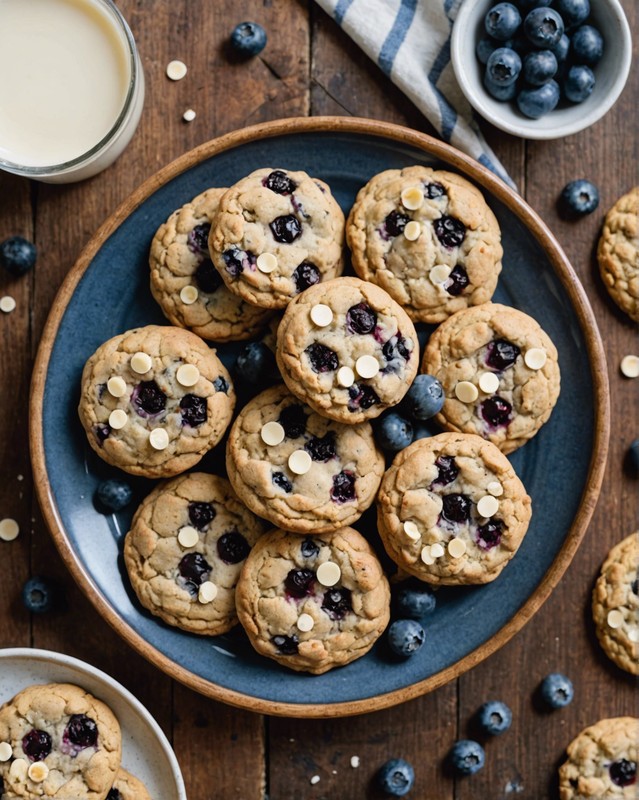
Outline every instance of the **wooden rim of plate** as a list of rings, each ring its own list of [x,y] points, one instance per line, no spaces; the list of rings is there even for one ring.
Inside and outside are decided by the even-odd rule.
[[[375,711],[410,700],[435,689],[458,677],[503,646],[528,622],[548,597],[568,567],[584,535],[597,501],[606,463],[610,429],[609,393],[605,355],[595,318],[584,290],[558,242],[538,215],[513,191],[492,172],[451,146],[430,136],[395,124],[361,118],[327,116],[283,119],[253,126],[229,133],[196,147],[164,167],[135,190],[103,224],[89,241],[63,283],[52,305],[37,352],[31,386],[29,439],[36,492],[45,520],[64,562],[78,584],[103,617],[128,644],[171,677],[202,694],[237,707],[272,715],[315,718],[346,716]],[[573,305],[586,340],[594,389],[595,420],[594,441],[587,480],[579,508],[560,551],[537,588],[511,620],[487,641],[452,665],[415,684],[365,699],[325,704],[284,703],[255,697],[214,684],[179,665],[151,645],[123,620],[107,601],[69,544],[49,483],[44,452],[42,426],[42,407],[49,360],[60,323],[77,285],[102,244],[136,208],[164,184],[205,159],[250,142],[285,135],[323,132],[367,135],[414,147],[444,161],[493,194],[521,219],[544,248]]]

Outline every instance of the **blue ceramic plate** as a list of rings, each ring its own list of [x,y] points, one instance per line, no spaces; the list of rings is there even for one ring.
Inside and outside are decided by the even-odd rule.
[[[557,582],[575,552],[595,502],[602,475],[607,443],[607,398],[603,355],[592,314],[581,288],[556,242],[531,210],[488,171],[444,144],[403,128],[363,120],[319,119],[284,121],[232,134],[203,146],[179,159],[142,186],[93,238],[66,282],[51,313],[36,365],[32,402],[32,448],[40,501],[57,544],[78,582],[103,614],[125,639],[161,668],[193,688],[227,702],[270,713],[317,716],[357,713],[401,702],[451,680],[503,644],[532,615]],[[92,500],[99,480],[118,472],[100,461],[89,448],[76,413],[82,367],[93,351],[109,337],[137,326],[165,322],[148,289],[148,249],[155,230],[173,210],[208,187],[230,185],[254,169],[267,166],[303,169],[327,182],[346,213],[360,187],[377,172],[414,163],[456,170],[481,186],[503,232],[504,267],[494,300],[519,308],[536,318],[558,346],[563,391],[549,422],[533,440],[513,455],[511,460],[533,499],[533,521],[518,554],[497,580],[483,587],[439,589],[436,611],[428,621],[426,645],[412,658],[401,663],[391,661],[381,640],[369,654],[347,666],[317,677],[294,673],[255,653],[241,630],[215,638],[198,637],[167,626],[141,608],[132,591],[121,559],[122,545],[134,508],[109,517],[97,513]],[[208,455],[199,467],[223,472],[224,453],[222,445]],[[371,512],[356,525],[382,553]],[[221,345],[218,353],[231,368],[240,345]],[[138,478],[132,482],[140,499],[154,484]]]

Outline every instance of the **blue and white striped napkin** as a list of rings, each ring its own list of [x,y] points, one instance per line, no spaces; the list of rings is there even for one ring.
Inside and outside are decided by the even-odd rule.
[[[465,98],[456,80],[450,59],[450,36],[453,23],[462,0],[316,0],[319,4],[415,104],[438,131],[442,139],[468,154],[490,169],[510,185],[515,187],[504,168],[486,142],[477,125],[472,108]]]

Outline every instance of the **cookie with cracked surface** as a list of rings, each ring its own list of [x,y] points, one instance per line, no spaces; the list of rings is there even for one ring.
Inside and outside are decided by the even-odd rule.
[[[265,529],[264,523],[252,514],[240,501],[226,479],[203,473],[191,473],[160,484],[145,499],[135,513],[124,547],[124,561],[135,593],[143,606],[168,624],[195,633],[212,636],[227,632],[237,623],[235,607],[235,587],[243,564],[251,548]]]
[[[152,241],[149,258],[151,293],[172,325],[189,329],[204,339],[220,342],[242,340],[256,336],[268,323],[270,312],[248,304],[237,295],[229,291],[210,259],[208,240],[212,221],[218,209],[219,200],[227,189],[211,188],[202,193],[173,213],[159,228]]]
[[[602,279],[607,290],[614,302],[635,322],[639,322],[639,185],[617,200],[606,216],[598,246],[597,256]]]
[[[121,749],[121,735],[119,723],[109,707],[78,686],[70,684],[46,684],[28,686],[0,708],[0,742],[9,744],[12,752],[8,760],[0,762],[0,784],[4,787],[1,797],[5,800],[47,798],[64,800],[105,800],[120,767]]]
[[[559,769],[559,786],[560,800],[634,800],[637,796],[637,767],[639,735],[639,720],[630,716],[601,720],[581,732],[567,748],[568,758]]]
[[[378,416],[383,410],[400,402],[415,377],[418,367],[418,341],[414,326],[404,311],[383,289],[357,278],[345,277],[310,288],[288,305],[277,331],[277,362],[285,382],[291,392],[321,415],[349,424],[355,424]]]
[[[137,778],[122,768],[120,768],[113,786],[107,796],[106,800],[151,800],[151,796],[143,783]]]
[[[241,500],[254,512],[282,528],[300,533],[333,531],[352,523],[373,503],[384,472],[384,458],[376,445],[370,424],[345,425],[321,416],[302,404],[281,384],[261,393],[245,406],[233,424],[227,444],[227,471],[230,481]]]
[[[177,327],[151,325],[134,329],[114,337],[99,347],[86,363],[82,376],[79,415],[90,445],[102,459],[130,473],[150,477],[171,477],[195,465],[205,453],[219,442],[230,422],[235,402],[235,396],[230,376],[211,348],[195,334]]]
[[[480,584],[494,580],[516,553],[527,530],[531,515],[531,501],[508,459],[496,446],[473,434],[444,433],[425,439],[418,440],[398,454],[384,477],[378,497],[378,528],[387,553],[400,569],[428,583],[445,585]]]
[[[258,541],[244,565],[236,592],[238,616],[254,648],[259,652],[294,670],[320,674],[338,666],[347,664],[367,653],[389,623],[390,590],[379,561],[368,542],[354,529],[347,527],[331,533],[304,537],[277,529],[268,533]]]
[[[231,187],[221,198],[219,208],[209,236],[209,248],[213,262],[229,289],[251,304],[269,309],[283,308],[298,294],[310,286],[339,276],[343,269],[344,214],[325,183],[309,176],[303,171],[263,168],[254,172]]]
[[[592,610],[597,636],[602,647],[609,658],[621,668],[635,675],[639,675],[639,533],[637,530],[612,548],[603,564],[600,575],[593,590],[592,601]]]
[[[549,418],[558,398],[560,389],[560,374],[557,351],[552,341],[533,318],[516,309],[499,304],[488,303],[457,313],[442,323],[430,337],[422,362],[422,372],[434,375],[443,384],[446,400],[436,419],[446,430],[477,434],[496,444],[505,453],[510,453],[531,439]]]
[[[346,235],[355,270],[360,277],[381,286],[404,308],[413,321],[437,323],[459,310],[489,301],[494,293],[502,265],[501,233],[497,220],[478,189],[458,174],[412,165],[401,170],[387,170],[375,176],[360,190],[347,222]]]

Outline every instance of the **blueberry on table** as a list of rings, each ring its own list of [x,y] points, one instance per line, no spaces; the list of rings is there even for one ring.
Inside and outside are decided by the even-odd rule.
[[[490,701],[483,704],[480,708],[477,714],[477,720],[479,725],[483,732],[489,735],[499,735],[510,728],[512,720],[512,713],[509,707],[504,703],[500,701]]]
[[[478,742],[471,740],[459,740],[453,746],[449,753],[448,758],[450,765],[455,772],[462,775],[471,775],[476,773],[484,766],[485,760],[485,753],[483,748]]]
[[[517,86],[515,82],[505,86],[493,83],[487,71],[484,75],[484,86],[490,95],[501,102],[506,102],[514,99],[517,93]]]
[[[419,421],[423,421],[431,418],[441,411],[445,398],[442,386],[438,379],[431,375],[421,374],[416,376],[403,401],[402,407],[411,418]]]
[[[266,33],[263,27],[256,23],[247,21],[241,23],[236,26],[231,35],[231,44],[235,50],[247,56],[255,56],[263,50],[267,42],[267,38]]]
[[[12,276],[19,277],[25,274],[33,268],[36,262],[36,257],[37,253],[35,245],[21,236],[13,236],[0,243],[0,263]]]
[[[540,686],[540,693],[543,700],[549,707],[555,709],[562,708],[570,704],[574,696],[574,690],[573,685],[569,678],[562,674],[558,673],[552,673],[545,677]]]
[[[395,595],[395,610],[400,617],[419,621],[433,612],[436,606],[436,598],[434,593],[431,589],[424,585],[420,586],[402,585],[397,591]]]
[[[590,13],[590,4],[589,0],[554,0],[553,8],[561,15],[567,27],[572,27],[580,24],[586,20]]]
[[[588,25],[583,25],[574,32],[571,39],[571,53],[574,64],[584,64],[592,66],[598,63],[603,54],[603,49],[604,45],[601,33],[595,27]]]
[[[599,193],[597,187],[589,181],[584,179],[579,179],[568,183],[561,192],[559,203],[560,208],[566,215],[579,216],[585,215],[593,212],[597,207],[599,203]]]
[[[533,86],[540,86],[546,83],[554,77],[558,68],[558,63],[555,54],[549,50],[538,50],[529,53],[524,57],[523,64],[523,76],[526,82]]]
[[[31,577],[24,585],[22,591],[22,599],[26,608],[29,612],[38,614],[50,612],[56,604],[56,587],[51,581],[43,577]]]
[[[489,36],[500,41],[505,41],[511,38],[515,34],[521,23],[521,16],[519,10],[512,4],[508,2],[501,2],[489,9],[485,17],[484,24],[485,29]]]
[[[249,385],[254,385],[258,387],[263,384],[271,383],[276,379],[278,374],[274,354],[263,341],[248,343],[237,357],[234,367],[235,377]]]
[[[118,479],[108,479],[100,483],[96,491],[96,497],[102,507],[110,511],[120,511],[131,502],[132,496],[132,490],[128,482]]]
[[[421,624],[417,621],[413,619],[398,619],[389,626],[387,637],[389,647],[394,654],[403,658],[407,658],[413,655],[423,646],[425,639],[425,632]]]
[[[539,87],[532,89],[522,89],[517,96],[517,105],[522,114],[532,119],[538,119],[553,110],[556,106],[560,97],[560,93],[559,86],[556,81],[550,80],[549,82]]]
[[[639,438],[632,442],[627,451],[625,459],[626,469],[632,477],[639,478]]]
[[[411,764],[403,759],[391,759],[384,764],[379,770],[377,774],[377,781],[380,788],[387,794],[394,797],[400,797],[405,795],[412,789],[415,777],[413,768]]]
[[[564,23],[562,18],[554,9],[547,7],[535,8],[528,13],[524,20],[524,32],[526,36],[533,45],[539,48],[547,49],[557,45],[564,33]]]
[[[413,429],[411,423],[394,411],[376,420],[375,425],[375,434],[377,442],[382,449],[391,452],[398,452],[409,446],[413,439]]]
[[[522,64],[521,57],[513,49],[502,47],[494,51],[488,59],[486,67],[486,74],[490,79],[492,83],[501,86],[508,86],[514,83],[521,72]]]
[[[565,78],[563,84],[564,94],[566,98],[575,103],[580,103],[587,99],[593,91],[595,83],[595,77],[593,72],[588,66],[582,65],[571,66]]]

